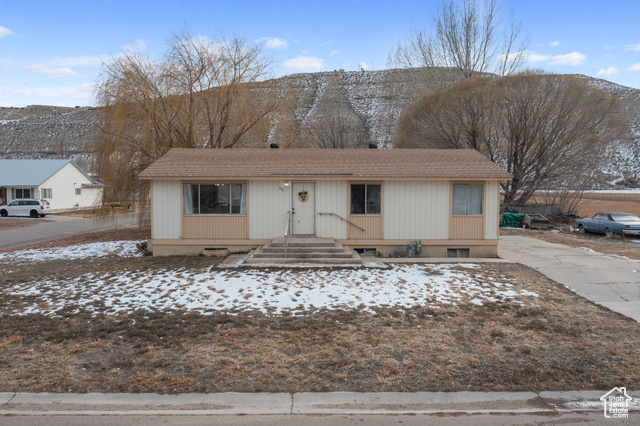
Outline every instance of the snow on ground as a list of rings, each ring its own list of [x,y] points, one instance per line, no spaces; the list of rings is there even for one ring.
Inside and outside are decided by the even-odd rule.
[[[4,253],[0,253],[0,262],[8,262],[19,264],[57,260],[67,260],[95,258],[112,255],[117,255],[121,257],[138,257],[143,255],[136,247],[137,241],[112,241],[110,242],[101,242],[82,244],[65,247],[58,247],[18,250]]]
[[[271,314],[290,313],[294,315],[319,308],[336,309],[353,308],[372,313],[378,307],[411,308],[417,306],[439,307],[470,303],[481,305],[486,302],[514,301],[520,304],[523,296],[537,297],[536,293],[516,288],[514,280],[504,276],[489,276],[475,264],[454,265],[444,264],[439,265],[396,265],[389,269],[259,270],[215,270],[211,272],[181,268],[176,270],[143,271],[143,270],[115,273],[87,274],[74,279],[31,282],[16,284],[4,290],[5,313],[22,315],[38,313],[56,317],[56,310],[67,308],[78,313],[79,307],[92,313],[119,314],[139,309],[150,310],[167,310],[182,309],[201,313],[255,311]]]

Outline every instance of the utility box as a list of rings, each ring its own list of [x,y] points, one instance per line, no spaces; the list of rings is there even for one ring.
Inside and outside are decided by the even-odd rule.
[[[549,226],[549,221],[545,216],[538,214],[526,214],[524,217],[524,221],[523,223],[526,228],[537,229],[549,229],[550,225]]]

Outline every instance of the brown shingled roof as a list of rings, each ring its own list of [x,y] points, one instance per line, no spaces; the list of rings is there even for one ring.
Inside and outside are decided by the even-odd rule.
[[[325,149],[303,148],[273,149],[251,148],[230,149],[184,148],[174,148],[139,174],[140,179],[244,178],[288,178],[293,179],[307,177],[311,178],[384,179],[404,178],[449,179],[511,179],[511,175],[474,149]]]

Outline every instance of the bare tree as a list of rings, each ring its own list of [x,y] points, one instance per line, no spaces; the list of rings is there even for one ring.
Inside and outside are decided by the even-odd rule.
[[[185,33],[174,37],[165,55],[159,60],[155,61],[133,52],[123,52],[104,64],[97,91],[98,103],[103,106],[104,116],[102,137],[96,147],[97,170],[108,189],[106,200],[131,198],[139,190],[135,175],[173,147],[194,147],[231,148],[241,143],[246,134],[276,111],[278,104],[276,97],[260,96],[253,84],[268,75],[270,61],[263,56],[260,48],[241,38],[213,40]]]
[[[511,23],[508,30],[501,34],[502,24],[496,0],[486,0],[481,4],[476,0],[445,0],[433,16],[433,32],[415,27],[405,39],[398,42],[388,55],[387,66],[395,68],[426,67],[450,67],[458,70],[464,78],[472,78],[475,73],[492,72],[502,76],[509,75],[519,70],[523,64],[525,51],[529,42],[529,37],[521,37],[519,24]]]
[[[322,117],[311,130],[314,145],[323,148],[363,148],[368,146],[369,142],[369,135],[362,121],[358,121],[342,116],[336,117]]]
[[[524,203],[538,190],[571,184],[571,190],[582,189],[586,180],[590,179],[603,161],[610,144],[623,138],[618,100],[589,85],[586,80],[577,77],[534,73],[528,73],[502,78],[485,78],[463,81],[446,90],[424,97],[400,119],[395,137],[395,147],[447,148],[474,148],[495,161],[513,175],[513,180],[502,184],[506,203]]]

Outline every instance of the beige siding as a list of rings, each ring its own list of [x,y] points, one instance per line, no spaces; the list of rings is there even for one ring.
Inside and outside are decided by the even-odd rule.
[[[495,181],[490,182],[486,182],[485,193],[485,239],[498,239],[499,215],[499,182]]]
[[[183,239],[246,239],[249,235],[249,231],[248,227],[249,223],[247,215],[185,215],[183,218]]]
[[[349,215],[349,221],[365,230],[365,232],[350,225],[348,227],[348,239],[368,239],[375,240],[384,238],[384,221],[382,215]]]
[[[483,239],[483,216],[451,216],[450,239]]]
[[[449,198],[450,186],[448,181],[386,181],[384,191],[384,239],[447,239],[449,232]]]
[[[157,239],[173,239],[180,238],[181,234],[180,230],[182,213],[182,184],[178,181],[154,180],[152,187],[152,209],[153,219],[152,217],[153,231],[152,238]]]
[[[42,189],[47,188],[52,188],[52,198],[47,199],[51,205],[52,210],[67,210],[77,207],[91,207],[101,202],[102,188],[82,188],[81,184],[90,184],[93,182],[85,176],[74,164],[68,163],[52,176],[39,186],[38,191],[31,196],[36,197],[42,197]],[[81,188],[81,194],[76,196],[75,189]]]
[[[347,200],[348,194],[346,181],[330,180],[332,181],[318,181],[316,184],[316,209],[317,213],[333,213],[345,219],[347,218]],[[347,223],[343,220],[333,215],[322,215],[318,214],[316,218],[316,233],[318,237],[323,237],[341,239],[347,238]]]
[[[278,237],[284,235],[285,225],[288,211],[290,211],[291,199],[291,185],[285,187],[283,181],[250,181],[249,186],[249,197],[248,210],[250,237],[252,239],[266,239]]]

